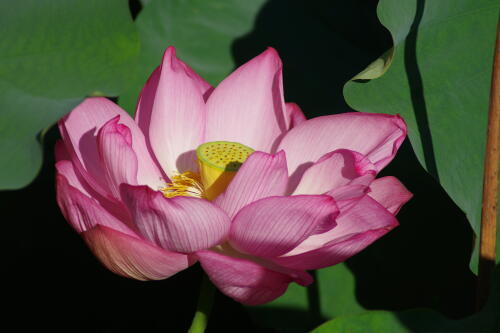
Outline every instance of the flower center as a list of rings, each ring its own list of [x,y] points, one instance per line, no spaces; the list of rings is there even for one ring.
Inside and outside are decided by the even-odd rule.
[[[171,178],[171,183],[167,183],[165,187],[160,189],[164,196],[168,198],[179,196],[184,196],[203,197],[204,190],[199,178],[199,177],[195,172],[188,171],[181,174],[175,175]]]
[[[206,142],[199,146],[196,151],[199,166],[201,182],[204,187],[204,195],[208,200],[212,200],[225,190],[242,164],[254,150],[242,144],[233,142],[222,141]]]
[[[199,168],[199,174],[194,172],[188,171],[171,177],[171,183],[167,183],[166,187],[159,190],[163,193],[165,197],[170,198],[178,196],[192,196],[212,200],[225,190],[243,163],[254,150],[244,145],[235,142],[217,141],[205,143],[199,146],[196,151]]]

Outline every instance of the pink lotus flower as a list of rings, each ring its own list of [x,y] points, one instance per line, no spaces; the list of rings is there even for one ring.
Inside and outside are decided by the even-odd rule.
[[[275,50],[270,48],[236,70],[214,89],[176,56],[173,47],[166,50],[161,66],[154,71],[144,88],[138,102],[135,121],[115,104],[103,98],[88,98],[59,122],[62,139],[56,146],[57,200],[65,217],[106,267],[118,274],[140,280],[150,280],[167,278],[199,260],[211,280],[222,292],[240,302],[248,304],[261,304],[272,300],[284,293],[291,281],[307,286],[313,280],[306,271],[336,264],[349,258],[398,225],[394,215],[412,195],[393,177],[375,178],[377,173],[392,160],[406,135],[406,125],[400,117],[379,114],[347,113],[306,120],[298,105],[284,102],[282,83],[282,64]]]

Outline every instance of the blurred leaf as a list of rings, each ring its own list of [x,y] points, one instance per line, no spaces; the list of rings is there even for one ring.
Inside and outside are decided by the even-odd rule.
[[[42,163],[42,148],[40,142],[43,138],[41,134],[37,135],[41,130],[46,128],[79,103],[80,99],[54,99],[38,96],[34,96],[21,90],[14,89],[0,80],[0,106],[2,110],[0,114],[0,188],[20,188],[29,183],[37,174]]]
[[[370,333],[389,332],[399,333],[422,332],[500,332],[500,318],[498,315],[500,312],[500,264],[496,269],[494,281],[495,286],[486,306],[478,313],[470,317],[459,320],[452,320],[444,317],[436,312],[430,310],[422,309],[411,310],[399,312],[377,311],[372,311],[357,315],[339,317],[324,324],[311,332],[314,333],[333,333],[356,332]]]
[[[145,6],[138,16],[136,22],[141,42],[141,49],[139,71],[132,87],[125,93],[120,96],[119,104],[132,114],[134,110],[138,96],[142,87],[151,73],[161,62],[163,53],[169,45],[175,46],[179,57],[210,83],[215,85],[234,69],[234,64],[231,53],[231,44],[235,38],[242,36],[252,28],[255,15],[265,1],[261,0],[248,1],[242,0],[194,0],[190,1],[174,0],[151,0],[142,2]]]
[[[55,122],[87,95],[103,94],[109,96],[118,95],[128,84],[133,73],[130,69],[134,67],[139,49],[138,38],[125,0],[111,0],[107,1],[91,0],[21,0],[0,2],[0,20],[2,24],[2,38],[0,42],[0,162],[0,189],[13,189],[23,187],[35,177],[41,165],[41,153],[39,133]]]
[[[475,233],[479,235],[482,189],[483,164],[492,63],[499,4],[497,0],[448,0],[436,1],[410,0],[406,1],[392,0],[381,0],[378,9],[379,20],[391,31],[394,41],[395,53],[392,64],[383,76],[367,83],[348,82],[344,89],[345,98],[351,107],[364,112],[401,113],[408,124],[410,140],[420,162],[440,183],[455,202],[465,213]],[[477,268],[476,255],[470,265],[473,270]]]
[[[327,319],[343,315],[360,313],[365,309],[357,303],[355,296],[355,280],[353,275],[344,263],[339,265],[322,269],[316,271],[315,283],[307,288],[302,287],[292,283],[285,294],[274,301],[262,306],[254,307],[247,307],[247,309],[254,319],[263,326],[273,328],[280,332],[300,333],[308,331]]]

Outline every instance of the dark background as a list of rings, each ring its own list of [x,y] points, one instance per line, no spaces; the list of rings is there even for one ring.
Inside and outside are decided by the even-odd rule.
[[[139,282],[116,276],[101,266],[61,215],[55,201],[53,146],[60,134],[53,127],[44,139],[45,162],[39,175],[33,183],[23,190],[0,192],[2,212],[4,255],[3,265],[4,286],[5,324],[15,323],[17,332],[40,330],[80,332],[186,332],[194,313],[202,271],[198,264],[165,281]],[[346,262],[356,277],[356,296],[359,303],[368,309],[400,310],[418,307],[434,308],[450,318],[461,318],[473,312],[475,278],[468,268],[473,242],[473,234],[464,215],[453,203],[437,183],[420,167],[407,140],[392,163],[381,175],[395,175],[415,196],[399,213],[400,226],[361,253]],[[342,96],[342,86],[352,77],[391,46],[390,34],[378,22],[375,10],[378,1],[338,1],[269,1],[260,11],[252,32],[233,43],[232,50],[236,64],[242,64],[268,46],[273,46],[279,51],[284,63],[284,80],[286,100],[297,102],[309,118],[332,113],[350,111]],[[218,293],[208,332],[230,331],[273,332],[251,317],[243,306]],[[306,33],[302,26],[311,26],[338,31],[337,38],[345,38],[353,46],[348,50],[335,49],[335,40],[327,44]],[[345,61],[325,68],[318,66],[333,53]],[[130,1],[132,13],[136,15],[142,7],[138,1]],[[298,314],[286,309],[268,310],[293,315]],[[311,61],[311,53],[315,54],[317,61]],[[175,320],[164,321],[166,316]],[[351,50],[365,50],[357,53]]]

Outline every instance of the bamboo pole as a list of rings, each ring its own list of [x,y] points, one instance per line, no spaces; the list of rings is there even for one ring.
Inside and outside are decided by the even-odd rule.
[[[489,114],[488,119],[487,139],[484,169],[482,209],[480,240],[480,258],[478,271],[477,300],[477,308],[480,309],[485,303],[488,297],[491,281],[492,274],[495,267],[497,223],[498,209],[498,185],[500,154],[500,19],[497,28],[497,34],[492,76]]]

